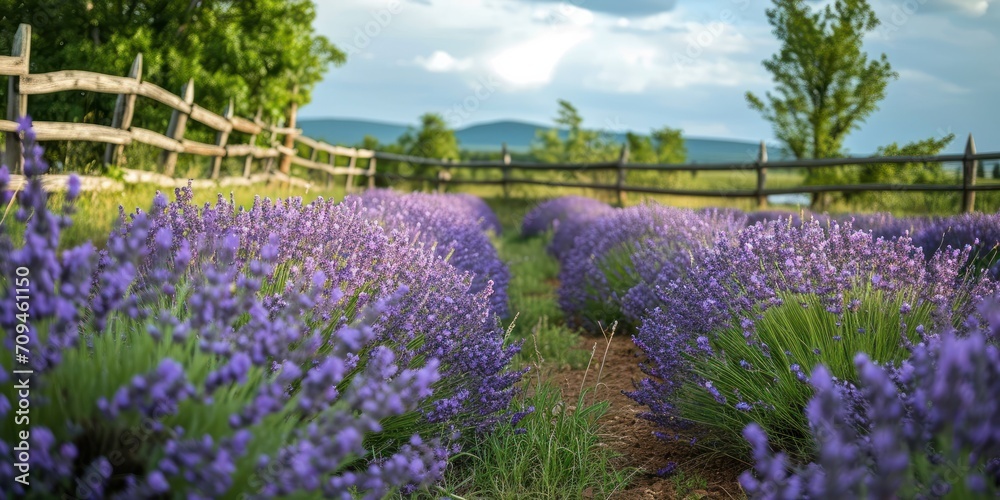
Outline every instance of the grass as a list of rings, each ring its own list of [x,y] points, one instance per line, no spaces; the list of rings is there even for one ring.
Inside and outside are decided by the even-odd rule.
[[[604,498],[626,486],[635,471],[614,466],[615,453],[601,444],[599,420],[609,408],[609,401],[584,401],[589,392],[583,390],[574,405],[566,402],[560,389],[546,380],[547,373],[564,368],[589,368],[593,353],[577,348],[579,336],[562,324],[562,315],[556,302],[555,285],[559,264],[545,252],[546,238],[522,239],[519,234],[519,224],[525,213],[534,205],[522,199],[503,204],[490,200],[503,225],[503,237],[493,238],[500,254],[510,267],[511,279],[508,291],[512,312],[517,315],[512,328],[512,336],[526,341],[515,363],[524,366],[531,366],[534,373],[527,380],[535,386],[526,387],[520,408],[535,408],[516,426],[507,426],[476,441],[452,462],[443,485],[427,494],[455,498],[542,499],[594,497]]]
[[[93,242],[97,247],[102,247],[108,235],[119,217],[119,206],[127,213],[134,213],[135,209],[148,210],[156,193],[161,188],[148,184],[126,185],[125,190],[117,193],[107,192],[82,192],[76,204],[76,212],[71,226],[64,229],[61,243],[64,249],[89,241]],[[283,186],[276,183],[253,186],[237,186],[225,188],[194,189],[194,203],[214,203],[220,194],[227,196],[232,195],[238,206],[249,208],[252,204],[255,196],[274,199],[293,197],[302,197],[306,203],[321,197],[338,200],[344,197],[343,187],[329,190],[306,190],[302,188]],[[63,194],[54,193],[51,202],[54,208],[62,205]],[[22,234],[22,228],[15,224],[11,224],[12,235]],[[173,199],[173,192],[167,192],[168,199]],[[13,213],[7,215],[9,222]],[[6,207],[0,207],[1,214]]]
[[[676,497],[685,499],[690,498],[702,498],[706,495],[699,494],[698,491],[704,491],[707,487],[707,480],[695,473],[688,474],[682,470],[674,474],[670,479]]]
[[[823,364],[840,380],[857,381],[854,359],[856,353],[864,352],[877,362],[898,362],[908,357],[909,351],[899,344],[902,335],[917,342],[916,326],[932,324],[933,305],[928,302],[919,303],[916,292],[902,291],[894,296],[869,287],[856,290],[851,296],[860,300],[858,309],[851,311],[845,298],[843,316],[826,311],[827,304],[821,296],[786,293],[781,295],[783,304],[766,309],[755,321],[755,339],[771,347],[768,355],[760,347],[747,345],[740,325],[722,330],[711,342],[716,355],[696,361],[694,371],[699,377],[710,381],[728,401],[719,404],[704,387],[689,383],[682,390],[677,402],[681,416],[711,430],[716,448],[735,457],[745,456],[747,445],[741,434],[745,426],[754,420],[765,429],[773,447],[799,460],[811,460],[815,451],[803,409],[814,393],[808,384],[799,380],[791,368],[793,364],[799,365],[804,376],[808,377],[817,364]],[[736,408],[739,401],[761,404],[744,411]],[[900,308],[904,303],[915,304],[910,312],[901,315]]]
[[[560,390],[547,382],[540,382],[522,404],[532,406],[536,410],[519,423],[521,429],[505,428],[486,436],[458,457],[446,480],[444,488],[453,498],[538,499],[577,498],[585,497],[604,498],[627,485],[634,471],[618,468],[612,463],[616,455],[600,443],[598,421],[608,409],[609,404],[606,400],[587,405],[582,393],[574,406],[566,403]]]

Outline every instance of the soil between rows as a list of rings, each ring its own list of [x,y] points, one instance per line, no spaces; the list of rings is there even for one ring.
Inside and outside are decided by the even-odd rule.
[[[638,367],[643,355],[628,335],[616,335],[609,344],[605,338],[582,337],[578,347],[587,351],[594,350],[594,357],[589,369],[563,370],[551,373],[548,379],[562,389],[565,403],[574,405],[579,399],[581,389],[588,390],[586,404],[602,399],[610,401],[609,409],[599,422],[602,443],[621,454],[619,466],[639,468],[639,472],[624,491],[615,494],[610,498],[618,500],[644,500],[674,498],[745,498],[736,478],[748,466],[737,461],[724,458],[706,459],[702,451],[685,442],[673,442],[659,439],[653,434],[657,429],[653,423],[639,417],[643,409],[621,392],[633,390],[632,382],[645,376]],[[679,470],[688,476],[698,475],[708,483],[704,488],[684,492],[684,496],[678,496],[673,479],[655,476],[655,472],[671,461],[676,462]]]

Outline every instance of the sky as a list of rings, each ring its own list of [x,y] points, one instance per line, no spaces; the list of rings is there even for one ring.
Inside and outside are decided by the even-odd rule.
[[[764,14],[772,2],[761,0],[570,0],[317,0],[316,30],[349,54],[346,65],[332,68],[314,91],[313,101],[300,110],[300,118],[357,118],[412,125],[423,112],[442,113],[453,128],[508,119],[551,125],[559,99],[567,99],[580,110],[586,128],[643,132],[664,126],[683,129],[685,136],[776,142],[770,125],[745,104],[746,91],[761,95],[774,85],[761,63],[779,48]],[[865,37],[864,48],[873,59],[884,52],[899,77],[888,85],[886,100],[844,143],[850,154],[865,154],[891,142],[903,143],[954,133],[956,137],[947,152],[962,152],[969,132],[974,135],[978,152],[1000,151],[1000,0],[871,0],[882,25]],[[819,8],[832,0],[809,2]]]

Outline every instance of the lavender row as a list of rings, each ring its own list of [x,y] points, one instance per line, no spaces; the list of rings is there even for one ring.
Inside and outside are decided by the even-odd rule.
[[[403,194],[384,189],[370,190],[355,198],[349,197],[347,203],[358,201],[371,216],[394,230],[402,231],[456,268],[469,273],[472,278],[472,293],[488,293],[492,309],[497,316],[504,317],[509,313],[507,290],[510,279],[509,272],[486,233],[490,230],[499,235],[499,224],[495,215],[483,201],[470,195],[458,194],[427,194],[419,193]]]
[[[975,370],[936,373],[932,361],[960,343],[965,350],[995,356],[996,328],[1000,328],[996,255],[1000,237],[1000,214],[981,214],[932,218],[896,218],[884,214],[839,217],[775,212],[743,214],[734,210],[689,211],[647,204],[588,216],[563,241],[560,301],[570,321],[591,331],[616,319],[633,328],[634,340],[647,357],[640,365],[646,376],[629,395],[646,410],[643,416],[663,426],[662,438],[698,441],[713,448],[753,454],[759,466],[742,481],[754,498],[881,497],[888,491],[935,496],[952,490],[972,494],[995,492],[1000,480],[997,449],[989,441],[1000,434],[1000,420],[991,398],[974,396],[993,390],[989,361],[975,361]],[[969,413],[954,412],[955,401],[911,400],[921,385],[960,387]],[[913,424],[905,441],[889,441],[878,421],[896,420],[904,407]],[[877,363],[895,374],[921,369],[929,375],[920,380],[894,375],[892,389],[873,387]],[[927,406],[943,405],[931,417],[909,414]],[[836,408],[844,398],[840,414],[810,408]],[[888,404],[885,394],[891,394],[899,402]],[[942,450],[943,442],[958,444]],[[994,335],[976,334],[984,328]]]
[[[0,239],[0,330],[4,331],[0,415],[8,423],[21,399],[7,375],[14,369],[29,369],[31,419],[0,429],[0,453],[12,457],[16,446],[30,445],[30,486],[14,481],[21,472],[9,461],[0,462],[0,497],[149,498],[172,494],[198,498],[244,495],[249,498],[319,495],[338,498],[380,498],[395,490],[411,490],[438,481],[450,456],[460,450],[464,437],[490,431],[497,423],[521,418],[508,409],[522,373],[507,368],[518,347],[505,345],[488,288],[472,292],[473,277],[442,260],[428,245],[414,241],[412,231],[380,225],[358,199],[344,203],[258,200],[248,210],[220,197],[214,205],[194,206],[190,189],[179,189],[173,202],[158,194],[150,210],[124,214],[101,252],[89,244],[59,251],[60,233],[69,225],[80,182],[72,177],[62,212],[52,212],[39,175],[48,170],[27,119],[21,122],[28,184],[16,195],[14,221],[5,221]],[[11,202],[8,170],[0,168],[0,202]],[[15,358],[16,345],[24,339],[31,356]],[[19,278],[28,278],[30,294],[20,292]],[[16,312],[30,310],[22,322]]]

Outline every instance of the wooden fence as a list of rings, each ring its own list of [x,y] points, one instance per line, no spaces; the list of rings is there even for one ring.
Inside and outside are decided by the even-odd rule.
[[[72,70],[35,74],[29,73],[31,26],[22,23],[16,33],[11,56],[0,56],[0,75],[10,76],[6,120],[0,120],[0,132],[6,133],[6,163],[17,171],[22,162],[16,120],[28,114],[28,96],[67,91],[88,91],[118,95],[111,126],[91,124],[34,121],[34,128],[39,141],[87,141],[107,143],[104,161],[110,165],[121,165],[123,147],[136,141],[162,149],[159,161],[162,173],[124,169],[124,182],[150,182],[167,187],[186,185],[188,180],[173,178],[179,153],[211,157],[211,179],[192,181],[199,186],[242,185],[275,180],[309,187],[311,183],[291,176],[291,164],[326,173],[328,185],[333,176],[344,175],[346,190],[351,191],[358,176],[366,177],[369,188],[375,186],[375,179],[430,181],[441,191],[451,184],[498,185],[508,197],[512,185],[534,185],[595,189],[616,192],[620,204],[627,193],[638,193],[709,197],[742,197],[755,199],[762,208],[770,195],[819,193],[902,192],[961,192],[963,212],[974,211],[976,191],[1000,191],[1000,184],[975,185],[978,161],[1000,159],[1000,152],[977,154],[970,134],[964,154],[909,157],[869,157],[768,162],[763,141],[755,162],[674,165],[629,163],[628,147],[623,147],[617,161],[576,164],[558,164],[512,161],[504,146],[501,160],[459,162],[337,146],[305,137],[294,125],[296,109],[292,105],[289,127],[261,122],[260,111],[251,119],[234,116],[232,103],[219,115],[194,103],[194,81],[188,81],[178,96],[142,79],[142,55],[138,54],[127,77]],[[806,169],[879,164],[925,164],[947,162],[961,162],[962,185],[918,184],[806,185],[782,188],[766,188],[767,168]],[[628,171],[672,172],[677,171],[753,171],[756,177],[755,189],[686,189],[625,184]],[[170,107],[173,111],[165,134],[131,125],[136,98],[140,96]],[[553,181],[512,176],[512,171],[609,171],[617,173],[614,184]],[[377,160],[437,167],[436,177],[393,174],[376,170]],[[204,124],[217,132],[214,145],[184,139],[188,119]],[[223,157],[245,157],[242,177],[218,178]],[[454,169],[500,170],[498,179],[453,179],[451,173]],[[81,178],[83,189],[120,189],[123,184],[103,177]],[[231,144],[228,139],[233,130],[250,136],[247,144]],[[49,176],[45,182],[54,190],[65,186],[65,176]],[[349,159],[346,167],[335,166],[338,155]],[[310,157],[300,156],[296,144],[304,146]],[[11,176],[16,187],[24,177]],[[254,174],[254,161],[264,165]],[[326,162],[318,162],[320,152],[326,156]],[[364,169],[358,161],[367,160]],[[280,168],[273,168],[276,159]]]
[[[964,154],[956,155],[869,157],[779,161],[768,162],[765,144],[761,141],[756,161],[739,163],[671,164],[652,164],[628,163],[628,146],[623,146],[617,161],[571,164],[560,164],[512,161],[504,145],[501,160],[452,162],[375,151],[375,157],[382,160],[402,162],[418,165],[439,165],[438,177],[394,175],[394,179],[413,180],[433,182],[440,191],[450,184],[501,185],[505,196],[509,196],[509,187],[517,184],[593,189],[611,191],[617,194],[619,204],[623,201],[626,193],[637,193],[704,197],[755,198],[759,208],[766,206],[767,197],[773,195],[821,193],[902,192],[958,192],[962,194],[962,211],[971,212],[975,209],[975,195],[977,191],[1000,191],[1000,183],[976,186],[976,175],[979,160],[1000,160],[1000,152],[976,153],[974,139],[970,133]],[[779,188],[766,188],[767,169],[806,169],[869,165],[947,163],[961,163],[961,184],[869,184],[847,185],[803,185]],[[753,172],[756,177],[756,187],[752,189],[688,189],[665,187],[626,185],[625,180],[628,171],[646,171],[667,172],[732,171]],[[552,181],[511,176],[512,170],[533,171],[611,171],[616,173],[616,182],[611,184]],[[498,179],[454,179],[451,174],[452,169],[491,169],[501,171]]]
[[[118,95],[111,125],[33,121],[38,141],[83,141],[107,143],[104,164],[121,165],[124,146],[134,143],[144,143],[163,150],[158,160],[162,173],[124,169],[124,182],[151,182],[167,187],[187,184],[187,180],[174,178],[178,155],[186,154],[211,158],[211,179],[194,181],[198,185],[242,185],[275,180],[306,186],[312,183],[291,176],[291,164],[324,172],[330,176],[344,175],[348,191],[354,186],[356,176],[367,177],[369,187],[374,185],[376,162],[372,151],[336,146],[302,136],[302,130],[261,121],[260,111],[251,119],[235,116],[232,100],[221,115],[195,104],[195,84],[191,80],[182,88],[179,96],[142,79],[142,54],[137,55],[127,76],[116,76],[77,70],[67,70],[38,74],[29,73],[31,37],[31,25],[21,24],[15,35],[11,56],[0,56],[0,75],[9,76],[6,120],[0,119],[0,131],[6,134],[6,164],[17,174],[23,165],[16,120],[29,113],[29,96],[69,91],[88,91]],[[173,109],[167,129],[164,134],[132,125],[136,99],[141,96]],[[216,138],[212,145],[184,138],[189,119],[215,130]],[[220,178],[222,159],[229,157],[245,157],[242,177]],[[83,188],[94,189],[121,188],[121,183],[98,177],[81,178]],[[234,131],[250,135],[246,144],[231,144],[228,137]],[[59,189],[65,186],[65,176],[52,176],[45,181],[50,188]],[[337,156],[348,157],[348,167],[336,166]],[[305,145],[309,153],[309,158],[300,156],[297,144]],[[16,186],[23,182],[23,177],[15,174],[11,180]],[[254,173],[255,160],[263,172]],[[326,156],[326,162],[317,161],[321,152]],[[363,169],[358,159],[367,160]],[[258,146],[259,142],[267,142],[267,147]],[[276,159],[280,168],[274,169]],[[291,116],[294,125],[294,107]]]

